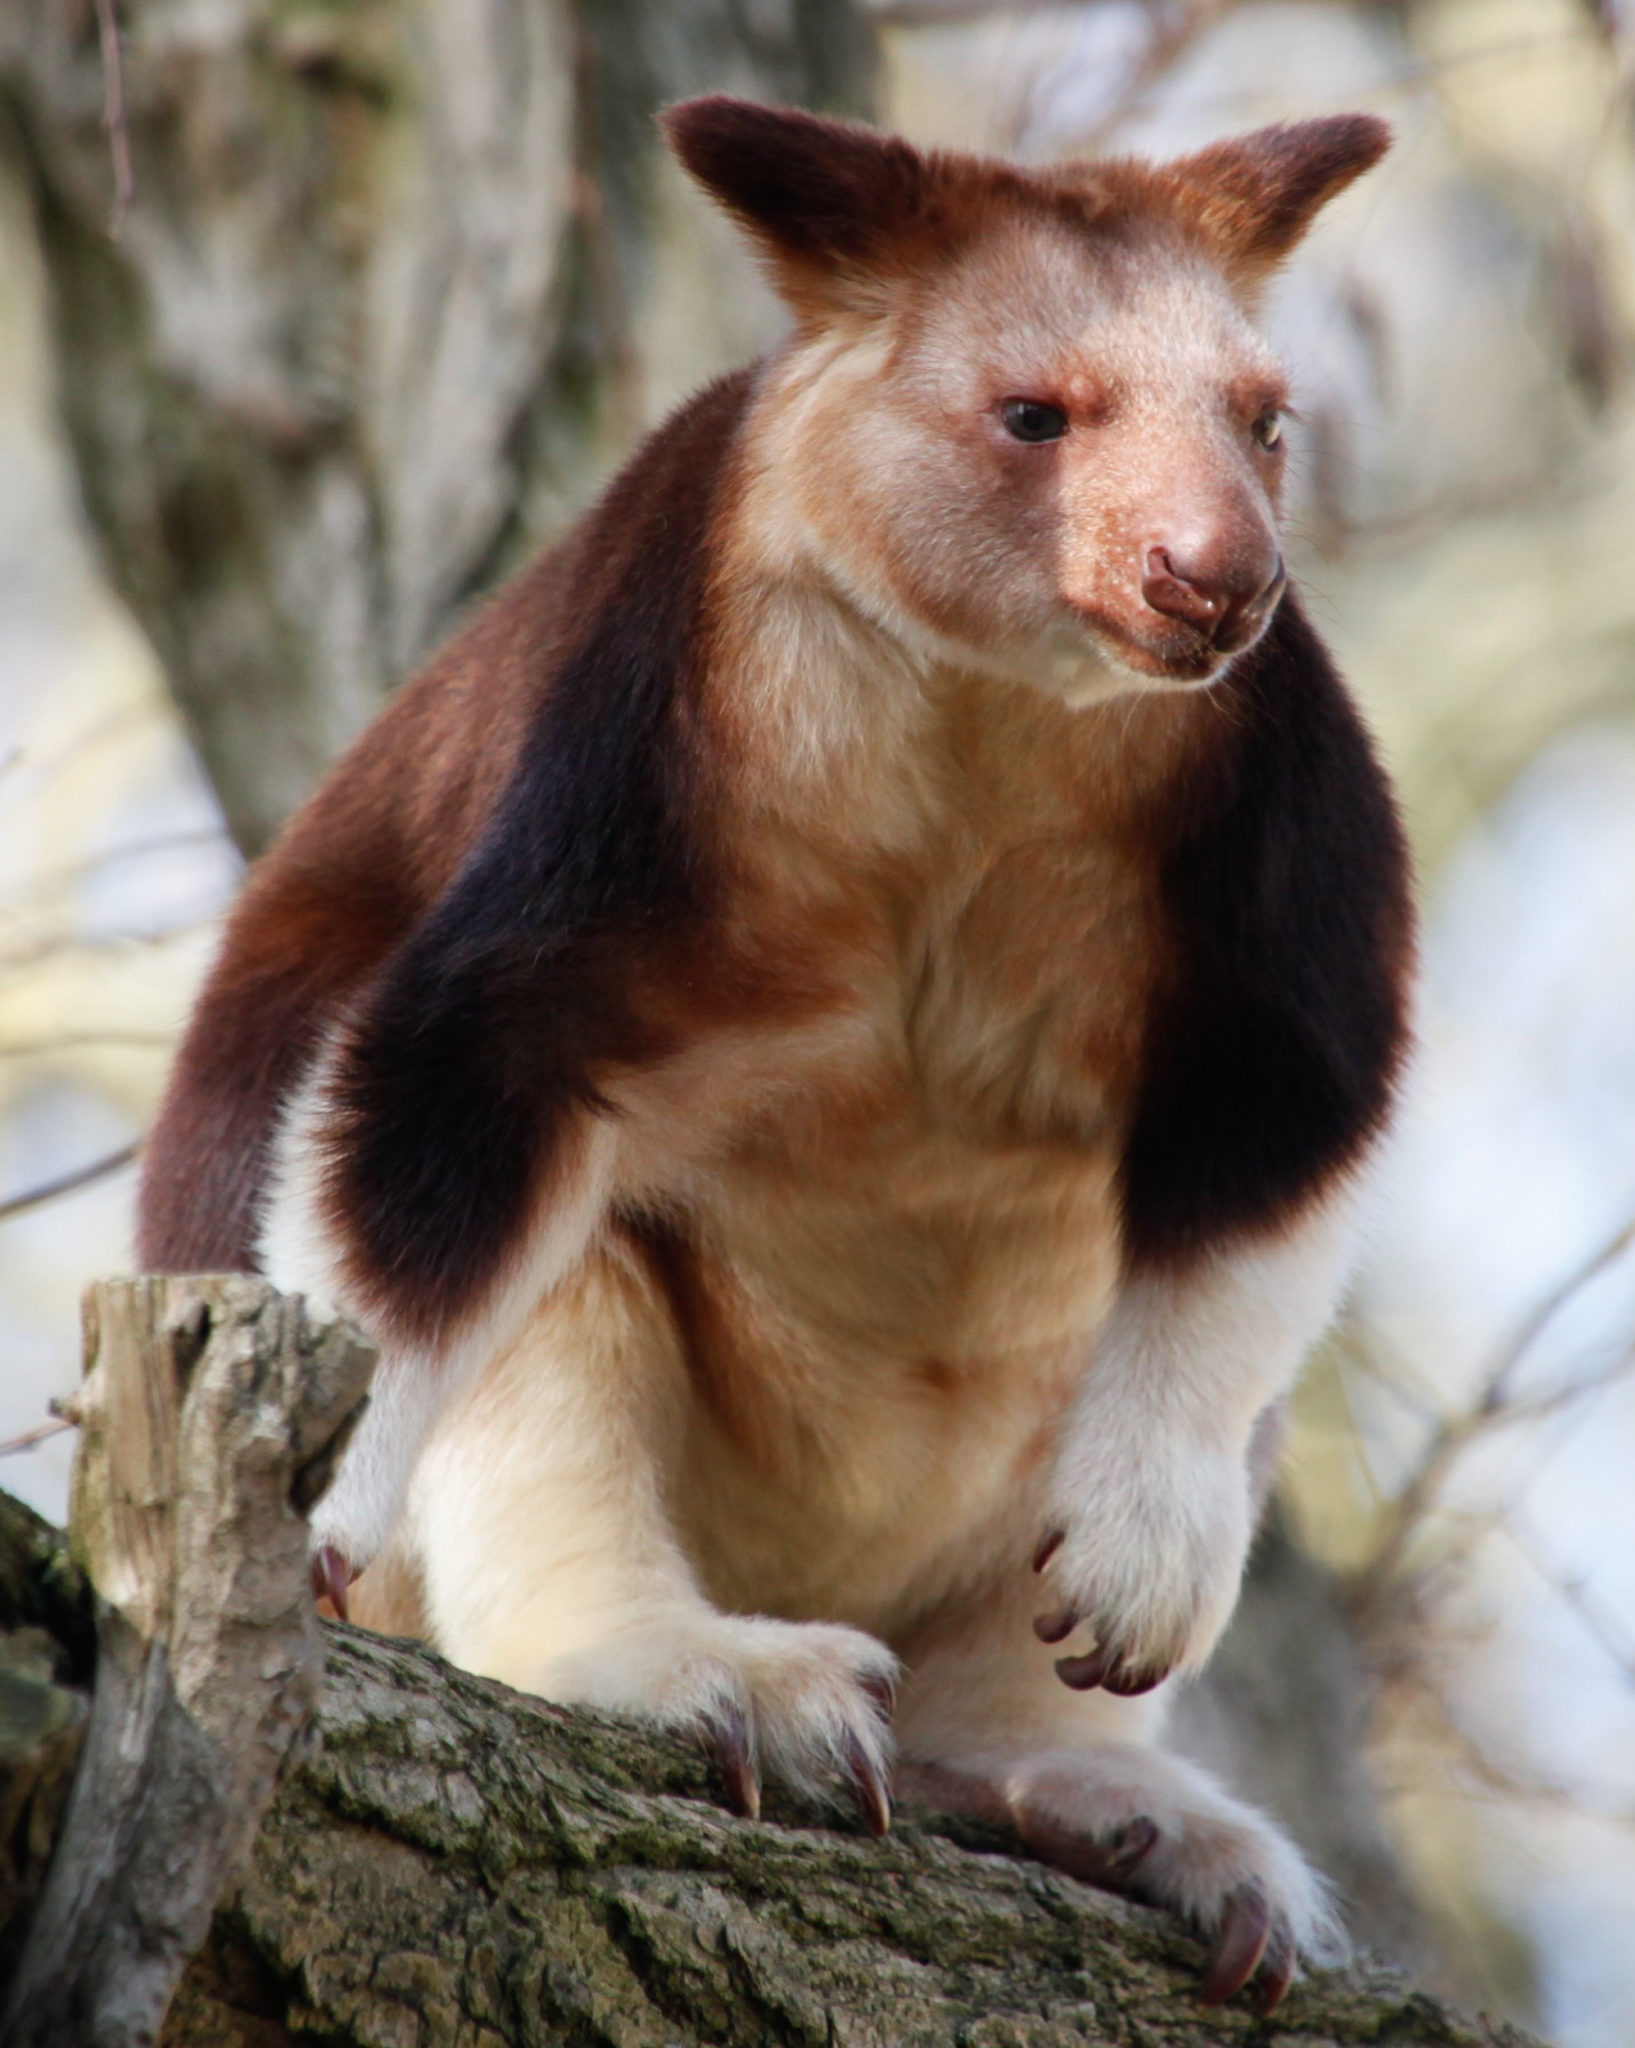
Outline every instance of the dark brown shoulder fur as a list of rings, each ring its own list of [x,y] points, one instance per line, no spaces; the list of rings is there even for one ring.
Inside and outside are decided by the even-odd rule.
[[[654,1058],[666,1050],[662,990],[704,913],[711,883],[704,817],[709,766],[696,709],[709,632],[705,601],[711,524],[732,444],[754,380],[746,370],[702,392],[660,429],[578,532],[575,624],[503,798],[449,889],[392,959],[347,1038],[335,1085],[339,1114],[330,1183],[332,1219],[348,1249],[351,1281],[404,1332],[431,1339],[480,1294],[513,1251],[575,1111],[598,1106],[609,1069]]]
[[[1413,937],[1407,847],[1389,787],[1355,707],[1292,592],[1259,645],[1217,686],[1220,738],[1173,801],[1161,880],[1170,924],[1170,967],[1148,1022],[1142,1076],[1121,1176],[1127,1256],[1135,1267],[1173,1264],[1241,1232],[1280,1223],[1358,1159],[1385,1122],[1405,1050]]]
[[[580,1057],[598,1004],[610,1026],[612,933],[664,921],[697,884],[682,822],[684,753],[676,711],[699,625],[702,548],[715,487],[751,385],[746,371],[703,392],[649,439],[573,536],[506,587],[363,736],[251,875],[191,1023],[145,1153],[138,1217],[138,1260],[155,1271],[250,1269],[276,1122],[330,1027],[350,1003],[367,1003],[344,1075],[355,1148],[337,1193],[365,1266],[375,1278],[400,1274],[435,1318],[503,1254],[530,1181],[514,1119],[586,1090]],[[519,1030],[541,1071],[520,1079]]]

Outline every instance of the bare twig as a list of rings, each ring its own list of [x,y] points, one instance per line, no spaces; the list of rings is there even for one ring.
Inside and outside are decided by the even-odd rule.
[[[91,937],[64,930],[7,951],[0,948],[0,972],[16,974],[67,954],[101,955],[161,947],[211,930],[218,922],[215,915],[148,932],[115,932]]]
[[[1541,1419],[1606,1386],[1635,1366],[1635,1346],[1622,1352],[1605,1367],[1521,1402],[1512,1393],[1516,1373],[1540,1336],[1569,1301],[1635,1245],[1635,1220],[1631,1220],[1541,1299],[1498,1350],[1485,1373],[1475,1403],[1440,1422],[1432,1432],[1416,1464],[1391,1504],[1372,1557],[1353,1583],[1353,1600],[1359,1616],[1375,1612],[1398,1573],[1413,1537],[1440,1496],[1453,1467],[1476,1440],[1498,1426]]]
[[[139,1153],[141,1140],[136,1140],[80,1168],[0,1202],[0,1224],[13,1218],[110,1176],[132,1163]]]
[[[39,1443],[74,1427],[73,1421],[66,1417],[57,1417],[13,1438],[0,1442],[0,1458],[31,1449]]]
[[[1635,1809],[1608,1799],[1604,1786],[1547,1771],[1513,1751],[1503,1755],[1455,1715],[1445,1694],[1421,1675],[1410,1707],[1430,1714],[1431,1726],[1420,1725],[1410,1745],[1398,1745],[1398,1763],[1384,1772],[1386,1786],[1393,1797],[1430,1789],[1435,1784],[1429,1770],[1436,1758],[1466,1780],[1460,1787],[1463,1797],[1591,1819],[1621,1829],[1635,1828]],[[1399,1700],[1399,1709],[1411,1703]]]
[[[109,743],[122,739],[133,726],[152,725],[160,715],[157,700],[145,698],[120,704],[99,714],[71,735],[55,751],[41,758],[22,745],[13,748],[0,766],[14,780],[14,791],[7,791],[7,802],[20,804],[34,799],[78,762]],[[25,768],[31,770],[20,789],[15,787],[16,770]]]
[[[1494,1413],[1508,1401],[1511,1381],[1533,1344],[1564,1305],[1585,1286],[1616,1262],[1635,1242],[1635,1219],[1629,1220],[1592,1255],[1543,1298],[1499,1352],[1489,1370],[1479,1405],[1482,1413]]]
[[[1369,1330],[1365,1340],[1350,1325],[1342,1325],[1334,1341],[1336,1352],[1345,1369],[1341,1383],[1351,1371],[1367,1378],[1419,1424],[1433,1424],[1441,1418],[1442,1405],[1428,1379],[1393,1345],[1389,1345],[1377,1331]],[[1363,1425],[1352,1410],[1353,1428],[1361,1436]]]
[[[1480,1419],[1507,1426],[1544,1420],[1609,1387],[1635,1370],[1635,1343],[1620,1350],[1604,1363],[1533,1397],[1511,1400]]]
[[[1619,1829],[1635,1828],[1635,1809],[1609,1805],[1594,1786],[1551,1777],[1521,1762],[1494,1757],[1472,1731],[1453,1720],[1439,1700],[1439,1720],[1453,1755],[1445,1759],[1466,1781],[1460,1787],[1464,1799],[1474,1801],[1485,1796],[1486,1802],[1592,1819]],[[1390,1773],[1386,1781],[1393,1796],[1429,1789],[1433,1783],[1421,1762],[1418,1767]]]
[[[873,0],[866,11],[872,21],[909,28],[958,24],[982,20],[997,14],[1024,14],[1058,6],[1061,0]]]
[[[126,115],[121,47],[113,0],[95,0],[105,80],[103,124],[108,135],[115,176],[115,203],[109,227],[110,238],[118,241],[135,191]]]
[[[0,1060],[48,1057],[62,1052],[109,1048],[128,1050],[164,1049],[174,1044],[174,1033],[157,1031],[66,1031],[43,1038],[0,1041]]]
[[[1078,139],[1079,148],[1104,149],[1119,129],[1140,107],[1161,79],[1167,76],[1183,54],[1226,12],[1232,0],[1180,0],[1180,4],[1148,7],[1151,24],[1150,40],[1123,84],[1117,100],[1087,134]]]
[[[202,846],[228,843],[226,827],[219,825],[163,834],[104,849],[57,868],[40,870],[29,878],[29,896],[35,902],[56,892],[72,888],[89,877],[118,864]]]
[[[1524,1513],[1517,1509],[1506,1520],[1503,1531],[1513,1546],[1575,1617],[1627,1684],[1635,1685],[1635,1645],[1621,1617],[1593,1596],[1585,1576],[1571,1574],[1559,1567],[1545,1553],[1545,1544]]]

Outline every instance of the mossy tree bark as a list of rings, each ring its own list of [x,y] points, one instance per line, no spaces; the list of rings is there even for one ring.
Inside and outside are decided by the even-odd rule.
[[[166,2048],[285,2048],[320,2041],[348,2048],[680,2047],[684,2044],[852,2044],[863,2048],[1203,2048],[1285,2041],[1293,2048],[1527,2048],[1521,2033],[1460,2016],[1378,1969],[1321,1974],[1298,1986],[1272,2021],[1195,2004],[1204,1951],[1169,1919],[1100,1895],[1007,1852],[1016,1847],[932,1815],[904,1814],[881,1843],[775,1801],[755,1825],[728,1816],[702,1755],[622,1725],[546,1706],[450,1669],[428,1651],[330,1624],[318,1717],[261,1827],[247,1874],[220,1900],[208,1938],[183,1981],[161,2037]],[[71,1724],[86,1676],[87,1594],[52,1533],[0,1495],[0,1672],[25,1630],[41,1677]],[[1,1731],[0,1806],[10,1815],[28,1767]],[[35,1849],[62,1796],[58,1774],[33,1774]]]

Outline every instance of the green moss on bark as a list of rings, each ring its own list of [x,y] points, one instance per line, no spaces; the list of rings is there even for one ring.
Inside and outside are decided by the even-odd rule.
[[[1381,1970],[1321,1974],[1298,1986],[1276,2019],[1201,2010],[1194,1995],[1204,1951],[1171,1920],[1093,1892],[1020,1857],[967,1847],[936,1816],[905,1814],[880,1842],[782,1802],[754,1825],[726,1814],[703,1756],[618,1723],[546,1706],[450,1669],[427,1650],[334,1629],[319,1752],[292,1773],[262,1832],[254,1867],[191,1975],[165,2037],[169,2048],[325,2039],[364,2048],[513,2048],[536,2043],[662,2048],[701,2042],[780,2048],[1193,2048],[1280,2041],[1306,2048],[1499,2048],[1522,2035],[1455,2016]]]

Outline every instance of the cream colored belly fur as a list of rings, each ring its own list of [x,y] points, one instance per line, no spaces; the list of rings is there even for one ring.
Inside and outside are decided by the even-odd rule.
[[[1117,1281],[1109,1155],[1038,1146],[977,1154],[964,1139],[901,1122],[821,1169],[807,1156],[799,1177],[759,1156],[712,1173],[686,1219],[711,1271],[712,1315],[705,1333],[684,1332],[651,1257],[632,1235],[610,1232],[441,1425],[424,1455],[395,1550],[414,1555],[425,1580],[430,1633],[456,1660],[519,1685],[545,1690],[553,1661],[581,1650],[642,1590],[628,1535],[632,1492],[647,1473],[678,1550],[708,1600],[732,1611],[852,1623],[898,1646],[942,1604],[1008,1574],[1025,1575],[1043,1515],[1042,1487],[1056,1439]],[[360,1614],[370,1619],[371,1584],[388,1576],[377,1568],[358,1587]],[[381,1622],[412,1624],[396,1604]]]
[[[882,887],[852,931],[845,999],[805,1036],[730,1047],[639,1085],[673,1112],[713,1116],[720,1138],[677,1175],[648,1177],[632,1135],[665,1124],[637,1094],[610,1127],[633,1188],[435,1428],[392,1541],[355,1588],[355,1613],[373,1626],[427,1635],[457,1663],[531,1691],[746,1745],[751,1769],[832,1798],[897,1768],[1059,1843],[1105,1844],[1156,1825],[1141,1886],[1212,1930],[1248,1895],[1265,1898],[1288,1939],[1311,1943],[1325,1924],[1321,1889],[1283,1836],[1156,1746],[1164,1690],[1136,1699],[1068,1688],[1031,1622],[1066,1602],[1091,1642],[1116,1648],[1127,1671],[1197,1668],[1229,1616],[1250,1537],[1249,1438],[1334,1308],[1350,1236],[1343,1202],[1167,1278],[1120,1278],[1114,1193],[1118,1135],[1105,1105],[1125,1098],[1149,966],[1136,944],[1150,881],[1115,833],[1097,840],[1059,789],[1080,772],[1070,752],[1037,748],[1027,804],[965,801],[934,857],[924,848],[905,895]],[[1043,1579],[1031,1559],[1047,1528],[1062,1539]]]
[[[394,1542],[354,1589],[360,1620],[429,1635],[457,1662],[545,1696],[629,1713],[709,1738],[736,1724],[756,1771],[841,1799],[854,1778],[887,1770],[895,1736],[898,1788],[1010,1820],[1053,1859],[1086,1868],[1142,1830],[1141,1890],[1216,1931],[1246,1896],[1266,1900],[1278,1940],[1321,1951],[1334,1932],[1321,1886],[1284,1836],[1193,1768],[1157,1749],[1164,1691],[1134,1700],[1068,1690],[1029,1624],[1046,1599],[1031,1564],[1098,1331],[1116,1311],[1109,1156],[1039,1147],[974,1155],[960,1138],[901,1128],[798,1182],[750,1161],[719,1171],[693,1205],[692,1227],[735,1280],[730,1336],[756,1391],[747,1404],[728,1364],[701,1373],[648,1250],[610,1232],[434,1434]],[[879,1701],[895,1685],[894,1727],[888,1730]]]
[[[938,1603],[1002,1572],[1027,1574],[1055,1442],[1117,1288],[1116,1151],[1106,1105],[1128,1062],[1151,879],[1120,829],[1086,829],[1079,753],[1062,745],[1064,713],[1019,694],[1027,747],[947,749],[947,788],[920,824],[905,891],[899,852],[860,890],[856,865],[785,848],[777,900],[795,899],[807,928],[848,932],[829,960],[838,999],[804,1030],[691,1054],[671,1084],[657,1074],[614,1123],[619,1145],[730,1100],[708,1160],[675,1180],[659,1169],[662,1204],[709,1275],[710,1315],[680,1319],[660,1267],[630,1232],[610,1223],[438,1428],[422,1458],[393,1559],[359,1585],[359,1613],[416,1558],[430,1634],[456,1661],[535,1690],[561,1692],[594,1633],[653,1596],[654,1572],[733,1612],[852,1623],[898,1645]],[[632,1494],[653,1490],[653,1540],[633,1535]]]

